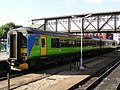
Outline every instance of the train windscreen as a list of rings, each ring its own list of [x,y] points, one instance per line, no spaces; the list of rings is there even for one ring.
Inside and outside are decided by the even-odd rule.
[[[25,36],[21,35],[21,47],[26,48],[27,46],[27,40]]]
[[[15,34],[11,34],[13,35],[10,35],[10,58],[17,58],[17,50],[16,52],[17,46],[17,40],[16,42],[17,36]]]

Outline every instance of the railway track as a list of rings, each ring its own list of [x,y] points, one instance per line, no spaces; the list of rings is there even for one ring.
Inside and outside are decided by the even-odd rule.
[[[47,74],[47,73],[39,74],[39,76],[37,77],[33,76],[32,79],[28,80],[28,81],[21,82],[10,86],[10,89],[12,89],[12,90],[24,85],[27,85],[28,84],[39,80],[45,79],[46,78],[50,80],[54,80],[51,78],[51,76],[55,75],[61,72],[62,72],[67,69],[66,68],[63,68],[64,66],[63,67],[62,66],[56,68],[59,68],[59,70],[56,70],[55,68],[54,72],[53,71],[50,71],[48,70],[49,72],[51,72],[51,74],[49,73]],[[0,88],[0,90],[3,89],[3,90],[8,88],[8,86]],[[26,75],[29,77],[29,74]],[[23,78],[21,75],[20,78]],[[39,73],[39,72],[36,72],[36,73]],[[25,76],[25,78],[28,78]],[[61,67],[62,67],[62,68]],[[47,72],[47,71],[46,71]],[[23,75],[24,76],[24,75]]]
[[[108,76],[120,63],[120,58],[118,58],[118,59],[106,66],[102,69],[97,72],[93,75],[78,83],[70,88],[68,89],[71,90],[75,89],[78,90],[92,90],[98,86],[102,81],[102,80]]]
[[[28,82],[24,82],[16,85],[15,87],[14,85],[10,88],[13,89],[17,88],[23,85],[25,85],[29,83],[33,82],[47,78],[50,79],[52,78],[49,78],[49,77],[62,71],[60,68],[60,71],[54,72],[56,73],[42,75],[37,78],[33,79]],[[20,73],[17,75],[16,73],[14,76],[14,73],[12,77],[11,75],[11,79],[13,77],[22,76],[20,75],[25,75],[25,73]],[[82,85],[83,85],[83,84],[80,85],[76,85],[78,89],[80,87],[84,88],[83,87]],[[85,63],[90,63],[90,61],[89,61]],[[85,80],[87,81],[91,78],[87,79]],[[82,83],[86,83],[84,81]],[[91,62],[93,61],[92,59]],[[8,87],[3,87],[6,88]],[[74,87],[75,88],[76,90],[76,87]],[[108,66],[110,66],[109,64]],[[73,88],[72,86],[71,88]],[[103,55],[103,57],[104,57],[104,56]],[[97,59],[96,58],[96,60],[97,60]],[[94,59],[94,61],[95,61],[95,60]],[[117,62],[117,61],[116,60],[116,62]],[[111,64],[111,66],[112,66],[112,65]],[[27,73],[26,72],[26,74],[27,74]],[[93,76],[94,76],[94,75],[93,74]],[[92,77],[92,76],[91,75],[91,77]],[[2,79],[1,78],[1,80],[2,80]]]
[[[3,68],[2,71],[0,72],[0,81],[2,81],[7,79],[7,73],[10,73],[10,78],[18,77],[22,75],[28,74],[36,71],[24,70],[24,71],[14,71],[14,70],[11,70],[9,71],[8,67],[9,68],[8,64],[6,64],[6,61],[4,61],[5,62],[5,64],[2,65],[1,67],[3,67],[3,66],[7,66]],[[90,63],[90,62],[96,61],[97,59],[94,59],[94,60],[89,60],[90,61],[84,62],[84,64]],[[46,68],[43,69],[48,69],[51,68],[50,66]],[[67,65],[68,63],[65,63],[61,65]],[[74,64],[76,64],[76,62],[74,62],[74,64],[73,64],[75,67],[76,65],[74,65]],[[71,65],[70,68],[72,68],[72,64],[70,64]],[[55,66],[53,67],[52,65],[52,68],[57,67]],[[57,65],[60,66],[60,65]],[[41,70],[42,70],[42,69]],[[37,71],[36,72],[37,72]]]
[[[19,87],[23,85],[25,85],[29,83],[35,82],[35,81],[43,79],[51,76],[63,71],[63,70],[58,71],[60,70],[56,70],[57,72],[50,74],[47,75],[47,74],[39,76],[38,78],[33,79],[28,82],[24,82],[15,86],[11,86],[13,87],[10,89],[14,89]],[[33,73],[32,71],[25,71],[21,72],[15,71],[10,71],[10,77],[11,79],[17,77],[21,77],[19,76],[26,75],[32,73]],[[0,81],[2,81],[7,79],[7,72],[3,73],[5,74],[2,74],[1,78],[0,76]],[[3,87],[5,88],[0,88],[1,89],[5,89],[8,87]],[[93,61],[92,60],[88,62],[85,63],[89,63]],[[67,69],[65,68],[64,68],[65,70]],[[38,71],[35,72],[34,70],[34,72],[35,73]],[[69,63],[68,66],[69,67]],[[95,61],[95,60],[94,59],[94,61]],[[70,68],[68,68],[68,69],[69,69]]]
[[[7,74],[9,73],[10,74],[10,78],[19,77],[19,76],[31,73],[30,71],[26,70],[24,71],[20,71],[22,72],[16,71],[14,71],[4,72],[0,74],[0,81],[6,80],[7,78]]]
[[[7,60],[4,60],[0,61],[0,68],[1,66],[0,71],[0,81],[6,80],[7,78],[7,73],[11,74],[10,75],[10,78],[12,78],[23,75],[30,73],[30,71],[29,70],[25,70],[20,72],[18,71],[10,70],[9,64],[8,64]]]

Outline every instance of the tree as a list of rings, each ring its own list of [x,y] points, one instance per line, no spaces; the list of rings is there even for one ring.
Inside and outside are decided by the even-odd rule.
[[[0,28],[0,40],[2,38],[6,38],[7,32],[11,29],[13,29],[18,28],[23,26],[21,25],[16,25],[12,22],[8,23],[4,25],[3,24]]]

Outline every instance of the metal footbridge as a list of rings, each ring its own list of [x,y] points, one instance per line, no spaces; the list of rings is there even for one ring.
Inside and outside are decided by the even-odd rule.
[[[33,27],[44,30],[48,30],[58,32],[76,33],[82,33],[80,32],[87,33],[106,33],[111,32],[113,33],[120,32],[120,11],[112,11],[114,12],[109,12],[95,13],[91,13],[76,15],[61,16],[55,17],[49,17],[37,19],[33,19],[32,22],[31,28],[32,27]]]

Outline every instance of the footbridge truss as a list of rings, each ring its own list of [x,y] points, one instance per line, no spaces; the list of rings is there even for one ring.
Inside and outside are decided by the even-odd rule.
[[[96,13],[92,13],[76,15],[62,16],[54,17],[42,18],[38,19],[34,19],[33,18],[31,27],[33,27],[44,30],[49,30],[59,32],[76,33],[82,33],[80,32],[87,33],[101,33],[114,32],[112,33],[120,32],[120,11],[116,11],[112,12],[108,12]]]

